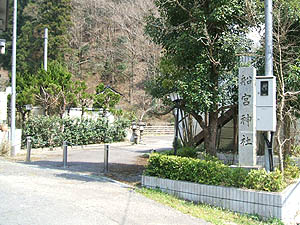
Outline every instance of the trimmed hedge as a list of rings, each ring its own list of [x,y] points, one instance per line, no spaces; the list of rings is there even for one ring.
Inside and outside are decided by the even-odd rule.
[[[286,185],[281,174],[278,170],[268,173],[264,170],[253,170],[249,172],[247,170],[240,168],[231,168],[217,160],[202,160],[183,157],[155,154],[151,154],[144,174],[150,176],[154,176],[167,179],[188,181],[202,184],[226,186],[253,189],[274,192],[282,190]]]
[[[193,147],[181,147],[177,149],[177,156],[193,158],[197,158],[197,152],[201,151],[197,148]],[[172,149],[173,150],[169,150],[162,152],[160,152],[160,154],[169,155],[174,155],[174,150]]]
[[[130,124],[128,120],[122,119],[117,119],[114,123],[110,124],[106,118],[96,119],[98,120],[87,119],[79,120],[81,119],[65,118],[61,119],[61,118],[55,116],[51,117],[45,116],[35,116],[37,117],[32,117],[27,121],[23,130],[22,141],[25,145],[27,136],[32,136],[32,147],[35,148],[52,147],[56,147],[61,146],[64,140],[68,141],[74,145],[83,145],[101,143],[106,143],[119,141],[123,140],[126,136],[126,128],[128,128]]]

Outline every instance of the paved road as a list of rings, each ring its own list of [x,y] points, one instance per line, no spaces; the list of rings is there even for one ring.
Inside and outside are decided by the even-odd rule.
[[[118,180],[131,183],[135,183],[140,181],[142,172],[144,169],[144,164],[146,163],[146,159],[141,158],[145,153],[149,153],[152,149],[159,151],[170,149],[172,145],[173,136],[144,136],[144,144],[132,145],[133,144],[128,142],[118,143],[114,143],[110,145],[109,158],[109,172],[108,176]],[[91,145],[81,148],[80,146],[68,148],[68,168],[62,168],[62,149],[58,148],[53,151],[47,151],[43,150],[38,152],[34,148],[32,151],[33,155],[31,164],[39,166],[43,168],[52,168],[84,173],[88,175],[103,175],[104,165],[104,145]],[[25,161],[25,151],[22,157],[18,157],[19,161]]]
[[[70,167],[66,169],[62,168],[60,158],[55,151],[49,155],[47,159],[40,159],[30,164],[25,164],[22,162],[10,162],[6,161],[0,157],[0,225],[85,225],[180,225],[190,225],[209,224],[201,220],[183,214],[175,210],[155,202],[137,193],[129,186],[104,177],[98,173],[86,172],[90,170],[99,169],[99,163],[97,149],[90,149],[84,153],[80,150],[74,151],[70,158],[72,161]],[[148,152],[151,148],[160,149],[167,145],[157,137],[147,139],[146,145],[140,146],[132,146],[128,144],[119,145],[114,145],[115,152],[111,156],[111,160],[114,160],[118,165],[121,162],[128,164],[134,164],[136,156]],[[88,164],[83,162],[89,159]],[[128,156],[126,161],[123,157]],[[164,139],[169,143],[169,139]]]
[[[136,193],[133,189],[128,186],[108,179],[103,177],[91,177],[68,171],[52,169],[43,169],[34,165],[27,165],[18,163],[8,162],[0,158],[0,225],[73,225],[92,225],[96,224],[111,225],[173,225],[185,225],[208,224],[202,221],[180,213],[177,211],[148,199],[141,195]]]

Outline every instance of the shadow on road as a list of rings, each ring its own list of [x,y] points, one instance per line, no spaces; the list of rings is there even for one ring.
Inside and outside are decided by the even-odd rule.
[[[141,153],[145,153],[143,154],[147,153],[151,153],[152,150],[155,150],[157,152],[161,152],[165,151],[172,150],[172,148],[155,148],[151,149],[143,150],[138,150],[134,152]]]
[[[74,172],[80,173],[86,175],[99,177],[104,176],[114,179],[118,181],[127,183],[131,184],[135,184],[140,182],[142,173],[145,168],[146,160],[141,158],[138,164],[131,164],[113,163],[109,163],[109,169],[108,173],[104,174],[104,163],[84,162],[68,162],[68,166],[65,168],[63,167],[63,163],[58,161],[36,161],[28,163],[22,162],[18,163],[33,165],[40,167],[42,169],[53,169],[65,171]],[[83,179],[83,181],[88,181],[88,177],[82,179],[80,176],[67,173],[64,175],[57,175],[62,176],[67,179],[79,179],[79,180]]]

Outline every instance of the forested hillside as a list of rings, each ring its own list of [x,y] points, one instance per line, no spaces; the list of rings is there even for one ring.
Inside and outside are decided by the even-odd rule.
[[[70,46],[74,53],[70,56],[69,67],[73,73],[78,77],[88,79],[88,86],[92,88],[96,81],[101,81],[113,87],[123,94],[130,104],[141,104],[145,96],[143,91],[144,83],[147,79],[155,74],[155,68],[159,58],[160,49],[148,40],[144,33],[144,18],[150,9],[153,8],[152,1],[137,0],[131,1],[99,0],[72,0],[73,9],[71,19],[73,25],[70,30]]]
[[[122,107],[136,112],[138,118],[151,105],[151,98],[145,94],[145,82],[151,77],[155,76],[157,65],[161,51],[160,47],[151,42],[144,33],[145,17],[154,7],[153,1],[137,0],[120,1],[114,0],[61,0],[57,1],[41,0],[29,0],[19,3],[18,14],[17,72],[18,85],[29,87],[29,80],[33,81],[34,74],[37,74],[43,63],[43,57],[44,27],[49,29],[48,61],[56,61],[66,65],[74,80],[85,81],[87,85],[86,92],[93,93],[97,85],[104,83],[123,95],[121,103]],[[8,42],[8,54],[0,58],[1,66],[10,71],[11,64],[10,59],[11,49],[12,18],[10,18],[8,33],[4,34]],[[26,104],[23,100],[21,104]]]

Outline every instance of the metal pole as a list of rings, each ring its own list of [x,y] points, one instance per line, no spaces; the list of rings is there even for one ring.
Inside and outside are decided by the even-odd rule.
[[[272,6],[272,0],[265,0],[265,76],[273,76],[273,45],[272,34],[273,29]]]
[[[264,140],[265,142],[264,148],[265,160],[265,170],[268,172],[270,172],[271,168],[270,161],[269,148],[268,144],[266,140]],[[269,141],[269,132],[264,132],[266,133],[266,137]]]
[[[16,116],[16,53],[17,33],[17,0],[14,0],[13,20],[13,31],[12,50],[12,76],[11,80],[12,86],[11,107],[11,130],[10,134],[11,148],[11,156],[15,156],[16,154],[16,137],[15,139],[16,134],[15,130],[16,126],[15,124]]]
[[[31,149],[32,147],[31,138],[29,135],[27,138],[27,149],[26,162],[30,162],[31,161],[30,157],[31,159]]]
[[[272,8],[273,1],[271,0],[265,0],[265,76],[273,76],[273,19],[272,15],[273,7]],[[269,161],[268,163],[266,162],[266,170],[268,171],[272,171],[273,169],[273,151],[272,136],[270,131],[266,131],[267,140],[269,141],[270,145],[266,144],[265,147],[265,156],[266,160],[264,161]]]
[[[44,33],[44,70],[47,71],[47,59],[48,43],[48,28],[45,28]]]
[[[177,147],[178,139],[178,135],[179,123],[178,125],[179,117],[179,107],[177,107],[176,119],[175,136],[174,151],[174,155],[177,155],[177,149],[178,145]]]
[[[66,168],[67,166],[67,141],[63,141],[63,167]]]
[[[110,146],[107,144],[105,145],[104,146],[104,173],[107,173],[108,171],[108,164],[109,150]]]
[[[270,171],[274,171],[274,162],[273,153],[273,149],[274,143],[273,145],[274,141],[273,143],[274,139],[274,132],[270,132],[270,145],[268,149],[269,153],[269,157]]]

